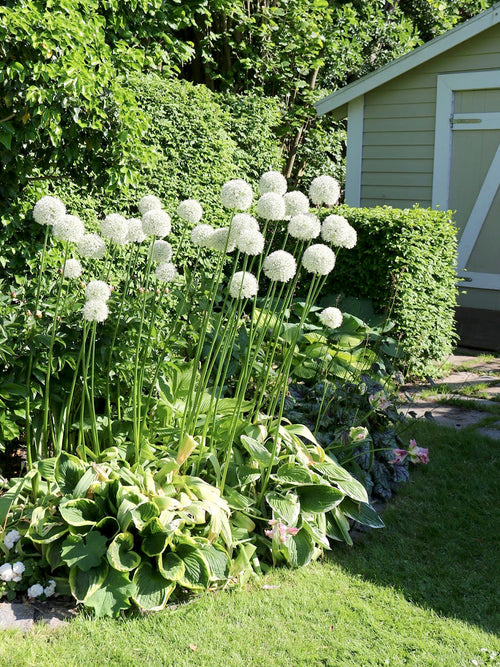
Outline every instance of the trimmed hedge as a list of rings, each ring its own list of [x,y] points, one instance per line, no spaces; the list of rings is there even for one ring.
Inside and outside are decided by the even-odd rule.
[[[358,244],[353,250],[342,250],[335,269],[330,276],[325,291],[372,300],[376,309],[387,314],[396,324],[396,331],[405,354],[408,373],[421,376],[435,373],[435,361],[442,361],[451,353],[457,339],[454,320],[457,292],[455,267],[457,253],[456,230],[449,212],[421,208],[397,209],[386,206],[374,208],[352,208],[342,205],[331,212],[346,217],[358,233]]]

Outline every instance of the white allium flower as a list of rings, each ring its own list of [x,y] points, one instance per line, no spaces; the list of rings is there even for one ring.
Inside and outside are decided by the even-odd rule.
[[[50,597],[55,594],[56,588],[56,582],[53,580],[49,580],[48,584],[43,590],[44,593],[46,597]]]
[[[157,266],[155,273],[156,279],[166,282],[172,282],[179,276],[178,272],[176,268],[173,263],[167,262],[163,262]]]
[[[109,314],[109,310],[106,302],[99,299],[92,299],[86,301],[84,305],[82,310],[84,319],[90,322],[102,322],[106,320]]]
[[[7,549],[12,549],[15,544],[21,537],[21,534],[16,530],[14,529],[8,532],[5,536],[3,542]]]
[[[277,250],[267,256],[263,263],[263,270],[266,276],[272,281],[287,282],[293,278],[297,269],[295,258],[289,253],[283,250]]]
[[[268,171],[262,175],[259,181],[259,190],[261,194],[272,192],[283,195],[287,192],[287,180],[279,171]]]
[[[232,298],[250,298],[256,295],[258,291],[258,282],[255,276],[251,273],[244,271],[239,271],[234,274],[229,285],[229,292]]]
[[[334,252],[327,246],[323,244],[315,244],[308,247],[305,251],[302,258],[302,264],[307,271],[319,275],[326,275],[332,271],[335,265],[336,258]]]
[[[201,219],[203,214],[203,210],[201,204],[197,200],[191,199],[187,199],[180,203],[177,209],[178,216],[189,223],[193,224],[197,224]]]
[[[235,179],[229,181],[222,186],[221,190],[220,199],[223,206],[227,208],[243,211],[248,209],[251,205],[253,200],[253,192],[251,186],[245,181],[241,179]]]
[[[345,217],[337,215],[329,215],[323,220],[321,235],[323,240],[336,246],[351,249],[357,244],[357,236],[356,231],[349,223]]]
[[[111,294],[111,288],[106,282],[99,280],[93,280],[88,283],[85,290],[85,293],[87,300],[92,300],[97,299],[106,302],[110,298]]]
[[[248,230],[255,231],[260,231],[259,224],[257,220],[252,215],[245,213],[238,213],[233,216],[230,227],[230,237],[233,241],[242,233]]]
[[[146,238],[142,226],[142,221],[136,218],[127,219],[127,242],[132,243],[142,243]]]
[[[161,263],[168,262],[172,258],[173,250],[171,244],[166,241],[162,240],[155,240],[153,245],[152,252],[152,258],[154,262]]]
[[[33,216],[36,222],[42,225],[52,225],[58,219],[62,217],[66,214],[66,208],[63,202],[59,198],[47,195],[41,198],[35,205],[33,211]]]
[[[27,596],[30,598],[36,598],[40,596],[44,593],[44,589],[42,585],[40,584],[35,584],[33,585],[27,589]]]
[[[106,246],[105,242],[98,234],[92,233],[86,233],[82,238],[78,244],[78,252],[82,257],[100,259],[104,257],[106,250]]]
[[[7,563],[6,563],[0,566],[0,580],[7,582],[12,580],[14,575],[14,573],[11,564]]]
[[[257,214],[264,219],[269,220],[283,220],[286,214],[285,203],[283,197],[277,193],[269,192],[262,195],[257,202],[256,209]]]
[[[235,245],[234,241],[230,238],[229,231],[227,227],[217,229],[213,230],[208,238],[206,243],[208,248],[210,248],[219,252],[223,252],[225,251],[229,253],[235,249]]]
[[[191,235],[191,239],[192,243],[201,247],[208,247],[208,240],[210,236],[214,230],[210,225],[206,224],[199,224],[192,230]]]
[[[319,314],[319,318],[322,324],[332,329],[335,329],[341,326],[343,318],[342,312],[338,308],[334,307],[329,307],[322,310]]]
[[[299,214],[305,214],[309,212],[310,205],[308,197],[300,191],[292,191],[285,194],[284,197],[286,213],[286,217],[292,217]]]
[[[309,189],[309,194],[311,199],[314,204],[319,205],[333,206],[338,202],[340,195],[340,185],[336,179],[328,175],[325,175],[314,178]]]
[[[293,237],[302,240],[310,240],[319,236],[321,229],[321,225],[317,216],[307,213],[305,214],[299,214],[292,217],[288,225],[288,233]]]
[[[167,236],[171,230],[171,219],[168,213],[167,213],[161,209],[153,209],[143,214],[142,221],[143,230],[146,235],[152,235],[161,238]]]
[[[142,217],[146,213],[152,210],[157,210],[163,208],[162,204],[159,198],[154,195],[145,195],[140,201],[138,205],[138,209]]]
[[[126,218],[119,214],[108,214],[101,223],[100,227],[102,236],[110,240],[118,245],[123,245],[127,243],[128,231],[128,224]]]
[[[76,216],[67,214],[62,217],[55,220],[52,226],[53,235],[57,240],[66,241],[77,243],[83,238],[85,231],[83,222]]]
[[[244,230],[235,238],[236,247],[242,252],[248,255],[253,255],[253,256],[261,254],[264,248],[264,237],[259,231],[251,230]]]
[[[69,279],[73,279],[81,276],[82,272],[82,266],[79,260],[74,258],[70,258],[64,263],[63,272],[64,277]]]

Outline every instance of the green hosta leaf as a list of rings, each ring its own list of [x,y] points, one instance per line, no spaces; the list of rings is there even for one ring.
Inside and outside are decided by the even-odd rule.
[[[241,441],[245,448],[254,460],[258,462],[261,466],[267,466],[271,464],[272,460],[271,454],[264,445],[246,435],[241,435]]]
[[[59,505],[59,510],[64,520],[71,526],[92,526],[102,518],[98,505],[95,501],[85,498],[79,498],[77,499],[72,499]]]
[[[161,574],[167,579],[174,581],[180,581],[184,577],[185,567],[183,560],[174,552],[169,551],[161,554],[158,559],[158,567]]]
[[[136,587],[134,583],[130,581],[127,574],[109,568],[105,579],[97,590],[85,599],[85,605],[94,609],[96,616],[107,616],[116,617],[122,609],[128,609],[131,605],[130,597],[134,595],[136,591]]]
[[[44,459],[36,463],[36,467],[42,478],[52,482],[55,478],[55,470],[56,458],[51,458],[49,459]]]
[[[338,489],[325,485],[319,484],[315,485],[295,487],[300,500],[301,510],[306,512],[319,513],[330,510],[340,503],[344,499],[344,494]]]
[[[348,519],[339,507],[335,507],[332,511],[331,514],[339,530],[343,540],[349,545],[353,544],[349,531],[350,527]]]
[[[134,524],[138,530],[142,530],[145,526],[151,519],[159,516],[159,510],[157,506],[153,502],[144,502],[138,505],[131,510],[131,514]]]
[[[314,463],[313,467],[322,474],[326,476],[330,480],[336,482],[345,480],[347,481],[353,479],[349,472],[339,464],[328,457],[324,462],[320,463]]]
[[[204,589],[208,588],[210,577],[209,569],[199,550],[187,544],[182,544],[178,546],[176,553],[183,562],[185,567],[184,575],[180,583],[187,588],[196,589]]]
[[[128,528],[132,520],[132,511],[136,505],[128,498],[124,498],[118,506],[117,517],[118,522],[122,531],[125,532]]]
[[[315,552],[314,541],[309,533],[306,530],[302,529],[294,536],[290,536],[287,542],[286,548],[288,553],[288,562],[293,567],[301,567],[307,565],[313,557]]]
[[[368,503],[369,501],[366,489],[357,479],[351,478],[350,480],[340,481],[335,482],[339,489],[352,499],[361,503]]]
[[[70,570],[69,581],[72,595],[80,602],[85,602],[87,598],[96,592],[105,580],[109,569],[107,562],[102,562],[98,567],[94,567],[87,571],[83,571],[75,567]]]
[[[164,528],[158,518],[153,518],[145,527],[141,533],[142,538],[141,550],[147,555],[152,557],[161,554],[164,550],[169,540],[170,535]]]
[[[252,499],[240,493],[234,489],[228,486],[226,486],[224,490],[224,496],[230,508],[238,510],[239,509],[243,510],[253,505]],[[258,475],[259,479],[261,475],[259,471]]]
[[[175,588],[176,584],[166,580],[161,574],[153,569],[149,563],[142,563],[138,568],[134,574],[133,581],[135,585],[135,592],[132,596],[133,601],[142,609],[151,611],[155,611],[163,609]]]
[[[42,553],[44,557],[50,566],[53,571],[58,567],[64,564],[64,563],[61,557],[61,552],[62,546],[64,539],[60,539],[53,542],[51,542],[42,546]]]
[[[298,501],[294,500],[290,497],[273,492],[271,492],[266,495],[266,500],[273,510],[273,513],[283,520],[288,526],[294,526],[299,516],[301,507]]]
[[[74,489],[82,477],[85,471],[85,466],[83,462],[75,456],[62,452],[56,459],[54,475],[57,483],[63,495],[72,495]]]
[[[362,524],[375,528],[382,528],[386,526],[383,521],[374,508],[369,503],[356,503],[349,498],[345,498],[339,507],[346,516]]]
[[[107,549],[106,544],[107,538],[96,531],[91,531],[84,537],[77,535],[71,535],[66,538],[62,545],[61,558],[70,568],[77,567],[81,570],[88,571],[92,568],[99,566]]]
[[[84,497],[90,487],[98,478],[98,472],[92,467],[87,469],[75,487],[73,493],[74,498]]]
[[[53,542],[68,532],[68,528],[67,524],[47,521],[40,524],[36,528],[32,523],[28,531],[28,535],[33,542],[41,544],[45,544]]]
[[[314,483],[314,479],[309,469],[295,464],[286,464],[279,468],[275,476],[276,480],[282,483],[297,485],[308,485]]]
[[[221,548],[214,545],[209,545],[200,549],[206,562],[208,564],[211,575],[211,580],[224,580],[228,578],[230,561],[227,553]]]
[[[126,572],[135,568],[141,563],[141,558],[137,553],[133,551],[134,539],[132,533],[126,532],[116,536],[109,546],[107,552],[107,557],[110,565],[119,571]]]
[[[357,480],[353,477],[341,466],[337,463],[331,460],[318,464],[314,464],[315,469],[327,477],[330,481],[335,483],[345,494],[355,500],[361,502],[368,503],[368,497],[365,487]]]

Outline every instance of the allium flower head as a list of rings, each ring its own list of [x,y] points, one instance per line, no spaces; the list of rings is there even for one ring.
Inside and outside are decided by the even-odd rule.
[[[263,263],[263,270],[266,276],[272,281],[287,282],[293,278],[297,269],[295,258],[288,252],[281,250],[277,250],[267,256]]]
[[[345,217],[337,215],[329,215],[323,220],[321,235],[326,242],[338,247],[343,247],[351,249],[356,245],[357,239],[357,235],[355,230],[349,223]]]
[[[176,268],[173,263],[167,262],[163,262],[157,266],[155,273],[156,278],[161,281],[166,282],[173,282],[179,276],[178,272]]]
[[[327,275],[334,269],[336,257],[334,253],[328,246],[321,244],[315,244],[308,247],[305,251],[302,258],[302,264],[307,271],[319,275]]]
[[[7,563],[6,563],[0,566],[0,580],[7,582],[12,580],[14,575],[14,573],[11,564]]]
[[[338,202],[340,195],[340,185],[336,179],[328,175],[325,175],[314,178],[309,189],[309,195],[312,201],[316,205],[334,206]]]
[[[82,310],[84,319],[90,322],[104,322],[107,318],[109,314],[109,310],[107,305],[105,301],[98,299],[91,299],[86,301],[84,305]]]
[[[110,240],[118,245],[123,245],[127,243],[128,239],[128,223],[124,216],[115,213],[107,215],[101,223],[100,227],[102,236]]]
[[[203,214],[203,210],[201,204],[197,200],[191,199],[187,199],[180,203],[177,209],[178,216],[189,223],[193,224],[197,224],[201,219]]]
[[[5,536],[3,542],[5,546],[8,550],[12,549],[13,547],[21,537],[21,534],[16,530],[14,529],[8,532]]]
[[[33,216],[36,222],[42,225],[53,225],[55,221],[62,217],[66,214],[66,208],[63,202],[59,198],[47,195],[41,198],[35,205],[33,211]]]
[[[142,226],[142,221],[136,218],[127,219],[127,242],[132,243],[142,243],[146,238]]]
[[[241,271],[234,274],[229,285],[229,292],[231,297],[236,298],[250,298],[256,295],[258,291],[258,282],[255,276],[251,273],[245,271]]]
[[[242,232],[246,232],[248,230],[255,231],[259,231],[259,224],[257,220],[252,215],[245,213],[238,213],[233,216],[230,227],[230,235],[231,239],[236,239]]]
[[[223,252],[225,251],[229,253],[235,249],[235,243],[231,239],[229,233],[229,229],[226,227],[213,230],[207,240],[207,247],[208,247],[219,252]]]
[[[161,209],[152,209],[145,213],[142,218],[142,222],[143,230],[146,235],[152,235],[161,238],[167,236],[171,230],[171,218],[166,212]]]
[[[287,180],[279,171],[268,171],[262,175],[259,181],[259,192],[262,194],[269,192],[273,192],[283,196],[287,190]]]
[[[53,235],[57,240],[78,243],[83,238],[85,231],[83,222],[76,216],[67,214],[54,221],[52,227]]]
[[[27,596],[30,598],[36,598],[40,596],[44,593],[44,589],[42,585],[40,584],[35,584],[33,585],[27,589]]]
[[[261,254],[264,248],[264,237],[259,231],[247,230],[242,232],[235,238],[236,247],[242,252],[248,255],[252,255],[253,256]]]
[[[284,219],[286,214],[285,203],[282,196],[273,192],[267,192],[260,197],[256,205],[256,213],[262,218],[266,220],[271,220],[275,221]]]
[[[299,214],[292,217],[288,224],[288,233],[293,237],[302,240],[310,240],[319,236],[321,229],[321,225],[318,218],[312,214],[307,213],[305,214]]]
[[[173,252],[171,244],[166,241],[162,240],[155,240],[153,245],[152,252],[152,260],[158,263],[168,262],[172,257]]]
[[[329,307],[322,310],[319,314],[319,318],[322,324],[332,329],[335,329],[341,326],[343,319],[342,312],[338,308],[334,307]]]
[[[69,279],[73,279],[81,276],[82,272],[82,266],[79,260],[74,258],[70,258],[64,263],[63,272],[64,277]]]
[[[106,282],[99,280],[93,280],[88,283],[85,290],[85,293],[87,300],[92,300],[97,299],[106,302],[110,298],[111,294],[111,288]]]
[[[214,230],[210,225],[206,224],[199,224],[192,230],[191,235],[191,239],[192,243],[198,246],[203,247],[208,247],[208,241],[211,235]]]
[[[285,203],[285,207],[286,217],[292,217],[299,214],[305,214],[309,212],[310,204],[308,197],[300,191],[292,191],[287,193],[283,196]]]
[[[138,209],[141,215],[142,216],[149,211],[154,210],[162,209],[163,207],[161,202],[159,198],[154,195],[145,195],[140,201],[138,205]]]
[[[225,208],[243,211],[247,210],[251,206],[253,199],[253,192],[251,186],[245,181],[241,179],[236,179],[226,182],[221,189],[220,199],[222,204]]]
[[[106,250],[106,246],[105,242],[98,234],[92,233],[86,233],[82,238],[78,244],[78,252],[82,257],[98,259],[102,259],[104,257]]]

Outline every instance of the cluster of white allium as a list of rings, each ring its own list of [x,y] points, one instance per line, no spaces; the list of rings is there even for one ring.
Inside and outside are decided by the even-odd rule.
[[[63,274],[65,278],[72,279],[76,278],[81,276],[82,272],[82,266],[79,260],[74,258],[70,258],[64,263],[63,270]]]
[[[114,213],[106,216],[100,225],[102,236],[108,239],[117,245],[125,245],[128,240],[128,224],[126,218],[119,214]]]
[[[302,240],[310,240],[319,236],[321,229],[321,225],[319,219],[313,214],[305,213],[307,214],[300,214],[293,216],[288,224],[288,233],[293,237]]]
[[[142,243],[146,238],[142,226],[142,221],[136,218],[132,218],[127,220],[127,242],[132,243]]]
[[[162,204],[159,198],[154,195],[145,195],[140,201],[138,205],[138,209],[142,217],[146,213],[152,210],[162,209]]]
[[[220,201],[225,208],[243,211],[247,210],[251,206],[253,199],[253,192],[251,186],[245,181],[241,179],[235,179],[229,181],[222,186],[220,196]]]
[[[93,280],[88,283],[85,290],[85,293],[87,300],[93,300],[95,299],[107,302],[111,295],[111,287],[105,282],[101,280]]]
[[[357,236],[356,231],[349,223],[345,217],[337,215],[329,215],[323,220],[321,235],[326,242],[336,246],[351,249],[357,244]]]
[[[262,175],[259,181],[259,192],[262,194],[269,192],[273,192],[283,196],[287,190],[287,180],[280,172],[274,171],[268,171]]]
[[[155,240],[152,249],[152,260],[159,263],[169,262],[173,254],[173,250],[171,244],[166,241],[162,240]]]
[[[90,322],[104,322],[107,318],[109,314],[109,310],[106,302],[99,299],[90,299],[85,302],[82,310],[84,319]]]
[[[179,274],[175,266],[170,262],[163,262],[156,267],[155,274],[156,278],[161,281],[166,282],[172,282],[177,279]]]
[[[49,580],[48,584],[45,588],[40,584],[35,584],[30,587],[26,591],[28,598],[32,599],[40,597],[41,595],[45,595],[46,597],[50,597],[55,594],[56,588],[56,584],[54,580]]]
[[[187,199],[180,203],[177,209],[177,213],[179,217],[189,223],[193,224],[197,224],[201,219],[203,215],[203,210],[201,204],[197,200],[191,199]]]
[[[203,247],[208,247],[208,241],[211,235],[214,230],[210,225],[206,224],[199,224],[192,230],[191,235],[191,239],[192,243],[198,246]]]
[[[232,252],[235,248],[235,242],[230,237],[230,233],[228,227],[223,227],[212,231],[206,242],[206,247],[221,252]]]
[[[269,254],[263,262],[263,270],[266,276],[272,281],[287,282],[293,278],[296,273],[297,267],[295,258],[289,252],[282,250],[278,250]]]
[[[334,252],[327,246],[323,244],[315,244],[308,247],[305,251],[302,258],[302,264],[307,271],[319,275],[327,275],[334,269],[336,258]]]
[[[261,254],[264,248],[264,237],[259,231],[251,230],[250,229],[241,232],[235,239],[236,246],[242,253],[253,256]]]
[[[52,226],[53,235],[57,240],[78,243],[83,238],[85,231],[83,222],[77,216],[65,214],[65,215],[55,220]]]
[[[309,195],[312,201],[316,205],[334,206],[338,202],[340,195],[340,185],[336,179],[328,175],[325,175],[314,178],[309,189]]]
[[[10,551],[21,537],[21,534],[15,529],[13,529],[6,534],[3,540],[4,546]]]
[[[286,217],[292,217],[299,214],[305,214],[309,212],[310,204],[308,197],[300,191],[292,191],[284,195]]]
[[[231,297],[236,298],[251,298],[258,293],[258,282],[256,278],[252,273],[244,271],[239,271],[234,274],[229,285],[229,292]]]
[[[78,253],[83,257],[97,259],[101,259],[104,257],[106,250],[106,246],[105,242],[98,234],[92,233],[86,233],[82,238],[78,244]]]
[[[335,329],[341,326],[343,319],[342,312],[338,308],[334,307],[327,307],[319,313],[319,318],[322,324],[332,329]]]
[[[152,209],[145,213],[142,218],[143,231],[146,235],[150,235],[162,238],[168,235],[171,230],[171,218],[166,212],[161,209]]]
[[[245,213],[238,213],[233,216],[230,227],[230,238],[235,239],[242,233],[248,231],[260,231],[258,222],[252,215]]]
[[[257,202],[256,207],[256,213],[262,218],[266,220],[277,221],[285,219],[286,211],[285,204],[283,196],[273,192],[269,192],[262,195]]]
[[[59,198],[47,195],[41,198],[35,205],[33,211],[33,216],[36,222],[42,225],[53,225],[55,221],[64,216],[66,212],[66,208],[63,202]]]
[[[22,575],[25,570],[25,566],[21,561],[17,561],[12,564],[8,563],[3,564],[0,568],[0,580],[7,582],[11,581],[18,582],[22,580]]]

